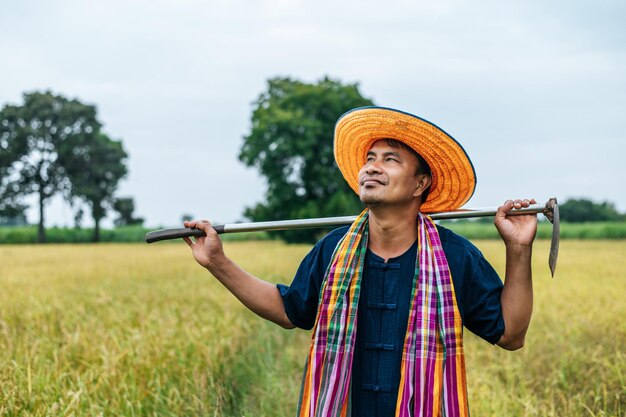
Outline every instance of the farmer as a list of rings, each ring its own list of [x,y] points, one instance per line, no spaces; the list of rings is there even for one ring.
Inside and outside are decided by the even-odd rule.
[[[185,222],[185,226],[203,229],[207,236],[193,240],[185,238],[196,260],[207,269],[245,305],[257,314],[286,328],[314,329],[303,382],[298,412],[300,416],[468,416],[468,410],[462,336],[462,325],[488,342],[510,350],[522,348],[532,312],[531,252],[537,224],[536,215],[505,216],[510,210],[534,204],[535,200],[509,200],[499,207],[494,223],[506,246],[506,278],[504,284],[478,249],[465,239],[442,227],[436,226],[424,213],[455,210],[465,204],[473,194],[476,181],[473,166],[461,145],[440,128],[416,116],[388,108],[369,107],[355,109],[342,116],[336,123],[334,145],[335,160],[345,179],[367,207],[352,225],[334,230],[316,244],[302,262],[291,285],[274,285],[254,277],[225,257],[220,239],[208,221]]]

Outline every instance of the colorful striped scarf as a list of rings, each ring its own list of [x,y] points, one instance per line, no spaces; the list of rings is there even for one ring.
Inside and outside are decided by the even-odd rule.
[[[411,297],[411,306],[403,350],[400,382],[396,410],[396,417],[445,417],[468,416],[467,396],[462,338],[462,323],[447,262],[434,221],[420,212],[418,219],[418,253]],[[335,249],[325,277],[320,296],[320,301],[298,407],[298,417],[348,417],[350,413],[349,390],[356,337],[357,311],[368,236],[368,213],[366,209],[355,221]]]

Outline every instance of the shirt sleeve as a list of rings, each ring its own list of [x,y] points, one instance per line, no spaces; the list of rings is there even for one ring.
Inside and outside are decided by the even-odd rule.
[[[327,266],[334,250],[333,239],[327,237],[316,244],[303,260],[300,265],[290,286],[277,283],[277,287],[283,300],[285,311],[288,318],[296,327],[308,330],[313,328],[316,318],[320,291],[323,281]]]
[[[483,339],[493,344],[497,342],[504,332],[504,324],[500,299],[503,283],[497,273],[483,255],[479,249],[468,240],[444,227],[438,226],[441,239],[453,279],[458,306],[463,319],[464,327]]]
[[[504,323],[500,298],[503,286],[502,282],[497,273],[480,252],[476,255],[471,263],[471,277],[468,283],[465,296],[465,311],[464,324],[466,328],[476,335],[493,344],[497,342],[504,333]]]

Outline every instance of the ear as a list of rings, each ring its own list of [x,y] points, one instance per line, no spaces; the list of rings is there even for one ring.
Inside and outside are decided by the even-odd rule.
[[[421,196],[424,191],[430,186],[432,182],[432,178],[430,175],[426,174],[422,174],[417,176],[416,188],[415,188],[413,196],[417,197]]]

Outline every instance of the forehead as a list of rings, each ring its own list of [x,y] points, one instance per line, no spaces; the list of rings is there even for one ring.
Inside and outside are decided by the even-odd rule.
[[[372,143],[372,145],[368,151],[368,153],[389,153],[391,152],[403,156],[413,155],[414,154],[403,146],[393,146],[389,144],[388,140],[384,139],[380,139]]]

